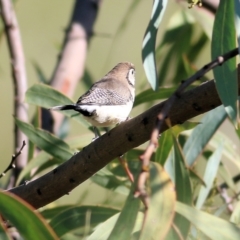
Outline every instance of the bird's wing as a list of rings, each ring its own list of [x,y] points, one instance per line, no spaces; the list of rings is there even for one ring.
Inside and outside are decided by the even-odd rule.
[[[127,93],[129,92],[129,96],[126,98],[123,94],[124,89],[120,89],[122,88],[121,83],[118,87],[118,83],[114,82],[114,88],[112,82],[112,81],[108,79],[107,84],[104,80],[104,79],[96,83],[83,95],[79,98],[76,104],[79,105],[123,105],[127,103],[131,98],[131,95],[129,91]],[[125,90],[125,95],[126,93],[126,88]],[[117,89],[116,87],[117,84]]]

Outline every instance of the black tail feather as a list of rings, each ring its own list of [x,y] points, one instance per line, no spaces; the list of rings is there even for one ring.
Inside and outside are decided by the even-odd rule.
[[[48,109],[51,110],[60,110],[58,111],[65,110],[76,110],[76,105],[74,104],[70,104],[72,105],[68,105],[56,106]]]

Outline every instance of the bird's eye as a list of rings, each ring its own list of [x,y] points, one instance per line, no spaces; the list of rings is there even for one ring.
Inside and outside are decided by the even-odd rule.
[[[134,86],[135,84],[135,71],[133,68],[129,70],[127,77],[127,79],[130,85]]]

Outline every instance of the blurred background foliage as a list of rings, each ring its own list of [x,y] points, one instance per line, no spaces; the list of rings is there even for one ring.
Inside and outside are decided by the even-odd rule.
[[[172,218],[163,209],[172,211],[175,199],[164,187],[162,191],[156,191],[157,198],[150,199],[153,206],[165,206],[150,214],[163,213],[161,219],[163,226],[170,230],[166,239],[235,239],[240,230],[228,222],[235,222],[239,227],[239,184],[233,181],[240,171],[240,154],[239,133],[228,119],[222,106],[212,111],[174,128],[162,134],[159,142],[162,147],[157,149],[152,159],[164,167],[175,184],[177,195],[176,216],[172,225]],[[160,91],[155,92],[151,90],[144,71],[141,57],[143,37],[149,22],[152,6],[152,1],[120,1],[104,0],[101,5],[88,50],[86,64],[86,74],[79,82],[72,100],[74,101],[89,88],[90,83],[99,79],[118,62],[129,61],[134,63],[137,71],[136,92],[137,96],[131,116],[136,116],[156,103],[169,97],[181,80],[186,79],[211,60],[211,42],[214,14],[201,11],[196,7],[189,9],[187,2],[169,1],[159,28],[156,41],[156,63]],[[108,239],[129,239],[120,232],[123,219],[128,219],[131,223],[136,221],[135,227],[131,225],[126,231],[133,232],[132,239],[138,239],[143,212],[138,212],[140,200],[131,201],[130,184],[118,162],[114,160],[107,166],[67,195],[43,208],[40,212],[61,239],[75,239],[84,238],[92,234],[88,239],[107,239],[117,220],[119,228],[113,231]],[[34,84],[42,81],[49,82],[61,48],[62,41],[75,1],[41,1],[19,0],[14,3],[20,27],[25,55],[29,89],[25,101],[44,107],[50,107],[52,103],[49,97],[40,102],[36,93],[45,91],[51,96],[59,96],[56,92]],[[36,157],[32,157],[29,163],[19,176],[18,183],[24,178],[31,179],[40,176],[67,159],[76,149],[80,150],[90,142],[92,134],[86,125],[68,118],[58,135],[66,137],[61,143],[64,149],[63,153],[46,149],[35,136],[36,129],[19,121],[15,122],[29,137],[32,143],[46,151],[40,151]],[[0,163],[0,169],[4,169],[9,162],[13,151],[13,91],[8,51],[5,38],[1,33],[0,44],[0,107],[2,111],[0,122],[0,127],[2,161]],[[126,155],[131,170],[135,176],[138,171],[138,158],[147,145],[143,144],[136,149],[129,151]],[[162,167],[155,163],[151,167],[151,182],[154,186],[155,181],[163,181],[168,178]],[[29,221],[36,222],[36,231],[42,229],[54,239],[54,234],[50,228],[44,228],[41,221],[37,222],[40,217],[32,215],[29,209]],[[10,201],[9,208],[21,209],[23,207],[6,195],[0,197],[0,202]],[[165,233],[155,233],[145,230],[140,239],[150,239],[150,233],[162,238]],[[36,118],[36,106],[32,105],[29,112],[30,119]],[[214,74],[210,71],[201,81],[212,79]],[[8,179],[9,173],[0,181],[3,188]],[[221,189],[221,187],[223,183],[227,183],[228,188]],[[190,206],[184,208],[179,202],[182,202]],[[190,208],[193,202],[197,209]],[[217,229],[208,230],[215,225]],[[227,204],[227,198],[233,202]],[[37,167],[35,173],[30,171]],[[56,141],[49,138],[50,143]],[[122,210],[119,220],[119,210]],[[161,179],[154,179],[159,175]],[[199,208],[205,212],[198,212]],[[165,205],[168,198],[169,204]]]

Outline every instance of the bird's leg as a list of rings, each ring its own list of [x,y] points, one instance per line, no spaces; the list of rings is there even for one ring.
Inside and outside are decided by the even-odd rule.
[[[99,135],[96,127],[94,125],[93,128],[95,136],[92,140],[92,142],[96,140],[98,137],[99,139]]]

